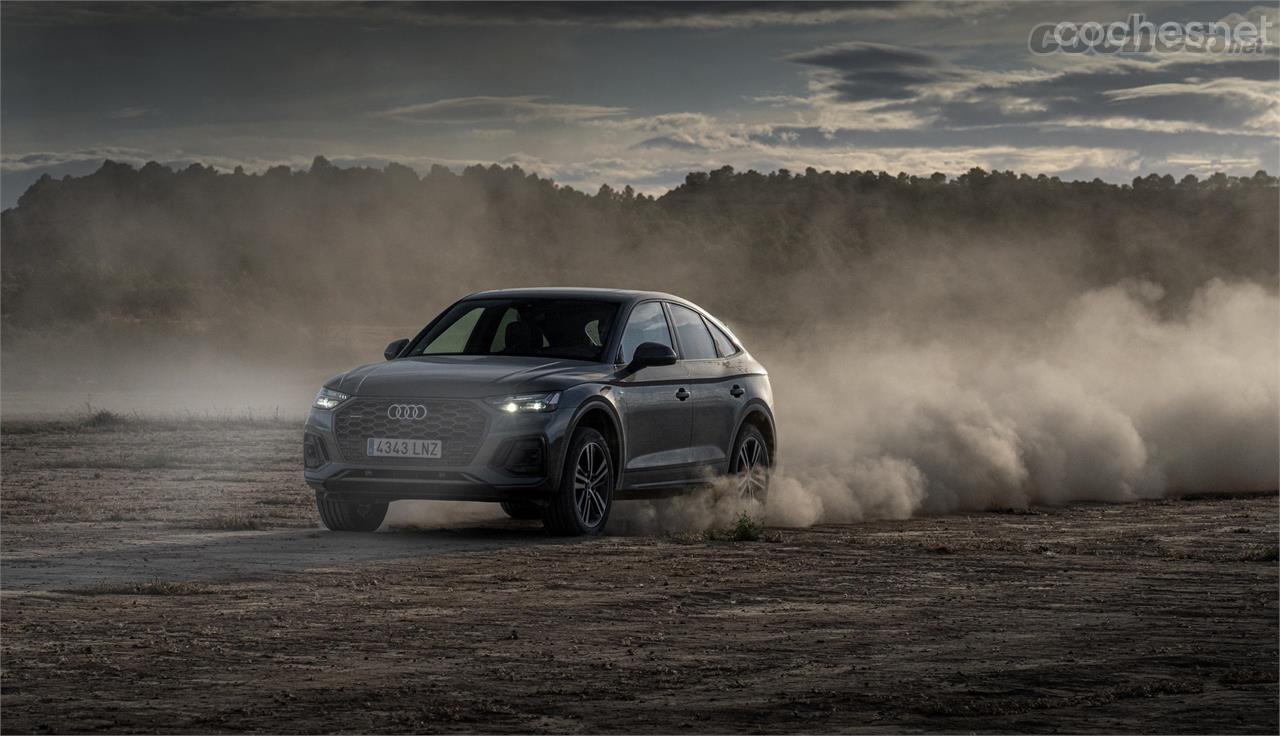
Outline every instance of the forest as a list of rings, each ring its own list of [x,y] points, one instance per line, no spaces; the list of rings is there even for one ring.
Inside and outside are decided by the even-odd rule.
[[[1029,303],[1040,304],[1057,289],[1064,297],[1095,286],[1131,281],[1158,286],[1167,309],[1175,309],[1209,279],[1277,284],[1277,178],[1260,171],[1254,177],[1145,175],[1123,185],[973,169],[959,176],[817,171],[736,172],[730,167],[688,174],[684,183],[656,197],[604,185],[592,196],[511,166],[472,166],[459,173],[435,165],[425,176],[396,163],[381,170],[337,167],[318,156],[307,171],[276,167],[259,174],[220,171],[198,164],[176,171],[154,162],[138,168],[108,160],[91,176],[39,179],[2,218],[2,306],[5,325],[28,327],[113,320],[224,322],[267,318],[289,323],[416,323],[473,289],[550,284],[650,288],[679,293],[743,321],[781,327],[820,310],[827,317],[884,312],[895,304],[879,285],[909,281],[932,284],[937,307],[965,307],[974,293],[1026,288],[1028,270],[1038,274]]]

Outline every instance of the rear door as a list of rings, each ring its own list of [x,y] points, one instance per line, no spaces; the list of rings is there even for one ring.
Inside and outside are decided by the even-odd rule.
[[[631,488],[651,488],[673,484],[687,477],[692,458],[689,451],[692,412],[685,365],[678,361],[671,366],[651,366],[620,377],[616,389],[626,433],[626,449],[624,486]],[[676,348],[662,303],[656,300],[638,303],[632,310],[623,333],[618,361],[624,365],[630,363],[635,348],[643,342],[655,342]]]
[[[680,348],[681,362],[685,367],[688,377],[692,414],[691,418],[690,451],[692,460],[702,469],[710,465],[713,470],[726,470],[739,399],[733,390],[730,362],[720,355],[714,338],[703,318],[697,311],[676,303],[667,303]]]

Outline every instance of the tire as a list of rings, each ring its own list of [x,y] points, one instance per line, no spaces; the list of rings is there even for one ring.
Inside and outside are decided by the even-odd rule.
[[[614,462],[605,439],[597,430],[581,426],[573,434],[565,455],[565,464],[558,489],[543,512],[544,526],[553,534],[567,536],[599,534],[607,523],[612,504],[615,483]]]
[[[762,432],[753,424],[746,424],[740,431],[731,457],[730,474],[737,484],[737,491],[743,499],[753,499],[763,504],[767,501],[769,486],[769,471],[771,464],[768,445]]]
[[[373,532],[380,527],[384,520],[389,503],[358,503],[324,499],[317,494],[316,502],[320,517],[325,527],[333,531]]]
[[[519,520],[524,520],[541,519],[543,511],[541,507],[534,503],[526,501],[505,501],[500,503],[501,508],[509,517]]]

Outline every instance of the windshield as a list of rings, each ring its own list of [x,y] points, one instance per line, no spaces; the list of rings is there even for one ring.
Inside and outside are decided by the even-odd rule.
[[[491,298],[465,301],[453,306],[427,333],[418,340],[406,355],[506,355],[571,359],[601,362],[619,306],[614,302],[578,299],[526,298],[513,299]]]

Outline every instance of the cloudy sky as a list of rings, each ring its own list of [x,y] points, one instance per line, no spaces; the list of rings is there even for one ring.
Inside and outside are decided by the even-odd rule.
[[[317,153],[342,166],[403,162],[425,172],[434,162],[458,169],[473,162],[513,164],[591,191],[603,183],[659,193],[693,170],[731,165],[738,169],[848,169],[959,173],[973,166],[1125,182],[1137,174],[1278,171],[1280,119],[1279,13],[1276,5],[1216,3],[983,3],[475,5],[427,4],[5,4],[0,7],[0,196],[9,207],[35,177],[92,172],[105,159],[261,169],[281,163],[304,168]],[[1031,54],[1027,35],[1041,22],[1121,22],[1135,11],[1156,23],[1248,19],[1273,24],[1263,53]]]

